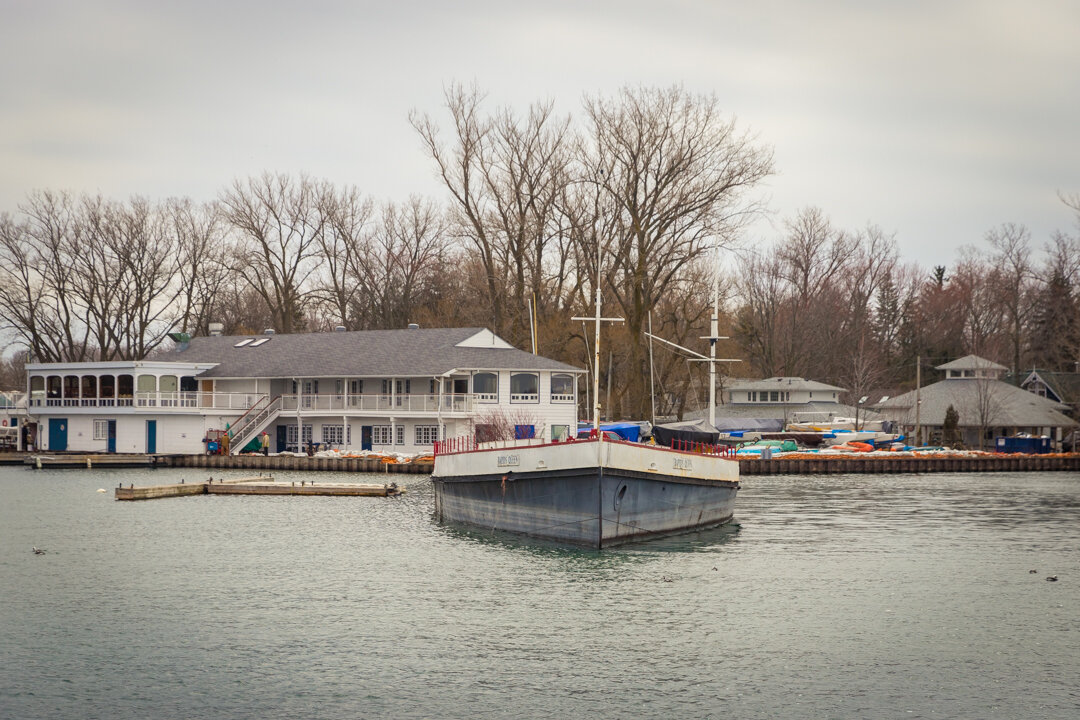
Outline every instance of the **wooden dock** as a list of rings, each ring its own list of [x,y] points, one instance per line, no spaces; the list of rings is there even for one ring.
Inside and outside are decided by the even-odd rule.
[[[294,482],[276,482],[268,475],[247,478],[215,480],[211,477],[205,482],[181,483],[151,486],[120,486],[115,489],[115,499],[124,501],[143,500],[208,494],[221,495],[258,495],[349,496],[390,497],[399,495],[403,492],[395,483],[377,484]]]
[[[36,469],[55,468],[117,468],[156,467],[159,463],[165,465],[157,455],[135,454],[98,454],[58,453],[56,454],[27,454],[23,456],[22,464]]]

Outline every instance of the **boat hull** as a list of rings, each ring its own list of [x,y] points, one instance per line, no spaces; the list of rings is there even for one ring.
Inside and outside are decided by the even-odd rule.
[[[604,443],[605,463],[596,462],[596,443],[579,443],[571,454],[556,446],[505,449],[467,453],[464,461],[441,464],[437,458],[434,483],[437,519],[572,544],[600,548],[721,525],[732,519],[738,487],[736,462],[640,446],[624,450],[621,443]],[[499,458],[517,463],[498,468]],[[482,457],[484,452],[496,452],[492,457]],[[593,458],[592,464],[580,460]],[[663,466],[672,465],[670,473]]]

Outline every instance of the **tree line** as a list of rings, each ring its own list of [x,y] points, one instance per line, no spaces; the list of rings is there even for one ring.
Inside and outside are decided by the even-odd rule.
[[[757,187],[773,170],[772,149],[721,112],[717,98],[672,88],[626,88],[611,96],[585,96],[579,116],[558,116],[550,103],[535,103],[522,115],[510,108],[488,109],[479,88],[448,86],[439,118],[415,112],[408,119],[442,186],[442,197],[388,201],[305,175],[268,173],[234,181],[210,201],[130,199],[126,201],[47,190],[32,191],[13,213],[0,213],[0,323],[19,349],[38,362],[140,359],[166,348],[168,332],[205,333],[209,322],[223,322],[227,333],[284,332],[402,328],[408,324],[487,327],[517,346],[530,350],[533,324],[541,353],[581,367],[592,365],[591,329],[568,319],[587,313],[599,281],[607,315],[619,313],[626,323],[605,329],[606,348],[598,370],[607,417],[649,417],[652,370],[659,415],[694,409],[706,395],[705,368],[664,346],[650,354],[644,331],[702,350],[715,287],[719,287],[742,375],[800,375],[853,388],[910,383],[914,357],[950,358],[973,351],[1020,368],[1030,362],[1066,369],[1077,355],[1077,236],[1059,232],[1038,264],[1026,229],[1011,224],[990,232],[986,250],[970,250],[958,267],[927,272],[900,262],[894,237],[874,226],[852,231],[833,228],[824,210],[808,208],[788,219],[775,245],[756,250],[739,247],[741,228],[763,210]],[[737,268],[717,278],[715,256],[719,250],[738,252]],[[1079,215],[1078,198],[1063,197]]]

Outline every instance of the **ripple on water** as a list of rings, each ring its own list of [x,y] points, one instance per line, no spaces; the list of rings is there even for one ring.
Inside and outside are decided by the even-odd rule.
[[[2,471],[0,481],[0,717],[505,717],[509,716],[746,717],[1063,717],[1076,713],[1075,660],[1080,654],[1073,596],[1080,569],[1080,478],[1076,474],[752,477],[744,479],[733,526],[599,552],[555,546],[435,524],[431,488],[425,477],[397,476],[407,492],[401,499],[199,497],[119,504],[96,488],[196,476],[195,471]],[[383,482],[385,474],[356,479]]]

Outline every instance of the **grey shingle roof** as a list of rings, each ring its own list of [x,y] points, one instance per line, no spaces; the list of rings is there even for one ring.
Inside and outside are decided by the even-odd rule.
[[[754,390],[777,390],[781,389],[801,391],[828,390],[841,392],[846,389],[819,382],[798,377],[773,377],[768,379],[756,380],[741,380],[732,384],[730,389],[739,391]]]
[[[980,400],[987,399],[980,404],[991,409],[989,413],[990,425],[1025,427],[1061,427],[1075,425],[1073,421],[1061,413],[1067,406],[1000,381],[983,379],[947,379],[925,387],[919,391],[921,405],[919,421],[925,425],[943,425],[947,408],[951,405],[959,412],[959,426],[978,426]],[[915,423],[915,405],[916,391],[911,391],[877,405],[874,409],[886,417],[910,425]]]
[[[856,414],[856,407],[838,403],[758,403],[720,404],[716,405],[716,418],[792,419],[795,415],[808,422],[816,419],[821,420],[831,417],[844,417],[853,418]],[[859,419],[872,420],[882,418],[877,413],[864,406],[858,409]],[[700,419],[708,417],[708,408],[684,413],[684,419]]]
[[[987,370],[1004,371],[1008,369],[1004,366],[993,362],[975,355],[968,355],[938,366],[935,369],[944,370]]]
[[[175,348],[156,359],[218,364],[200,377],[230,378],[409,377],[431,377],[456,369],[469,370],[554,370],[581,372],[578,368],[514,348],[482,347],[456,347],[459,343],[482,332],[483,328],[456,328],[452,329],[415,329],[248,336],[212,336],[192,338],[186,350]],[[256,347],[235,347],[236,343],[249,338],[253,340],[270,339]]]

